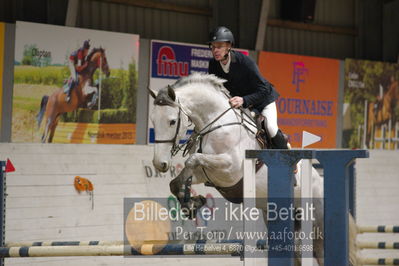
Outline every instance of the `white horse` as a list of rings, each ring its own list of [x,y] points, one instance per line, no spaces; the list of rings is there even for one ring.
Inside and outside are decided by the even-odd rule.
[[[241,112],[230,107],[228,100],[228,92],[223,86],[224,80],[220,79],[213,75],[193,74],[179,80],[174,84],[160,90],[157,94],[150,90],[150,94],[154,99],[154,108],[151,114],[151,119],[153,123],[155,132],[155,143],[153,163],[160,172],[165,172],[170,168],[172,156],[183,147],[178,142],[186,135],[186,131],[192,122],[195,126],[195,131],[188,142],[196,144],[185,148],[190,150],[190,154],[181,173],[170,184],[171,192],[183,203],[184,196],[180,189],[185,185],[189,188],[191,184],[206,183],[211,184],[228,200],[235,203],[241,203],[243,196],[243,164],[246,150],[261,149],[255,137],[256,126],[243,116]],[[256,173],[256,198],[267,198],[267,168],[264,164]],[[313,183],[312,193],[315,198],[323,198],[323,181],[314,168],[312,174]],[[201,207],[205,200],[201,195],[193,198],[191,203],[197,208]],[[316,226],[322,227],[322,208],[316,208]],[[323,258],[323,243],[314,242],[317,257]],[[265,205],[257,201],[257,207],[265,209]],[[196,152],[198,147],[202,152]]]

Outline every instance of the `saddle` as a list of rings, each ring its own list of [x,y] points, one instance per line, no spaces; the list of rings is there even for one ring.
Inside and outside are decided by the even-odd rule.
[[[255,137],[259,144],[262,150],[263,149],[267,149],[272,147],[271,139],[265,127],[265,123],[264,122],[266,118],[263,115],[259,114],[255,114],[255,118],[254,119],[258,130],[256,133]]]
[[[263,149],[271,149],[276,148],[274,147],[271,138],[267,131],[265,127],[265,124],[267,124],[267,119],[265,122],[266,117],[265,117],[261,114],[255,114],[255,122],[257,126],[258,130],[255,137],[259,144],[262,150]],[[257,159],[256,166],[256,172],[262,167],[264,163],[262,161],[258,160]],[[283,133],[284,138],[287,143],[289,148],[290,146],[288,141],[289,139],[287,135]],[[294,171],[296,174],[297,168],[297,166]]]
[[[264,122],[266,118],[263,115],[256,113],[254,119],[258,130],[257,131],[255,137],[261,149],[267,149],[272,147],[271,144],[271,139],[265,127],[265,123]],[[261,160],[257,159],[256,162],[255,167],[255,171],[258,172],[259,170],[264,164]]]
[[[273,144],[272,140],[265,127],[265,123],[266,125],[268,121],[264,122],[266,118],[263,115],[259,114],[255,114],[255,122],[257,126],[258,130],[256,134],[256,138],[259,144],[262,149],[272,149],[276,147]],[[290,147],[289,143],[289,139],[287,135],[283,133],[284,138],[288,145],[288,147]]]

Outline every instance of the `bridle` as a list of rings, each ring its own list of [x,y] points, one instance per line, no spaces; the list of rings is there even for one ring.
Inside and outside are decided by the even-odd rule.
[[[183,113],[187,116],[189,121],[191,120],[188,114],[182,109],[181,105],[177,99],[179,111],[178,116],[176,130],[174,137],[170,139],[164,140],[159,140],[155,139],[154,143],[172,143],[171,156],[174,157],[179,151],[184,149],[183,153],[183,157],[185,157],[191,149],[198,141],[201,143],[204,136],[220,128],[227,126],[240,125],[254,134],[257,132],[253,132],[244,122],[252,122],[254,121],[249,121],[243,117],[242,113],[243,114],[248,115],[241,110],[241,122],[233,122],[220,125],[214,127],[210,127],[228,112],[231,110],[235,111],[233,107],[230,107],[223,112],[205,126],[198,132],[194,132],[186,142],[181,144],[177,143],[177,137],[179,133],[181,124],[181,113]],[[172,105],[168,102],[161,101],[162,100],[154,104],[161,105]]]
[[[155,139],[154,143],[172,143],[171,153],[172,157],[176,155],[180,149],[179,148],[179,144],[176,143],[177,137],[179,133],[181,124],[181,117],[182,109],[180,105],[179,106],[179,110],[177,122],[176,131],[174,136],[172,139],[164,140],[159,140]],[[166,105],[168,104],[164,104],[158,103],[160,105]]]

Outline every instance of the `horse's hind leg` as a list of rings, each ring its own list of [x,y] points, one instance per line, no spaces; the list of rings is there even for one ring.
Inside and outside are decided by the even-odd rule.
[[[51,118],[47,118],[46,121],[46,123],[43,135],[42,136],[41,141],[42,143],[46,143],[49,133],[52,121],[52,119]]]
[[[48,141],[49,143],[53,143],[52,142],[55,132],[56,126],[58,125],[59,117],[55,118],[53,123],[52,124],[50,128],[50,133]]]

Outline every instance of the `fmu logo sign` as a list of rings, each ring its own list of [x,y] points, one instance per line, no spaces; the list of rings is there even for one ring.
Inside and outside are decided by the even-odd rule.
[[[195,72],[207,73],[208,69],[209,61],[212,56],[211,52],[208,47],[202,46],[188,45],[166,42],[152,41],[152,57],[151,76],[154,78],[177,79],[188,75]]]
[[[156,62],[157,76],[163,76],[173,78],[184,76],[188,76],[189,62],[181,61],[177,61],[176,58],[175,52],[171,46],[166,45],[161,47],[158,51]]]

